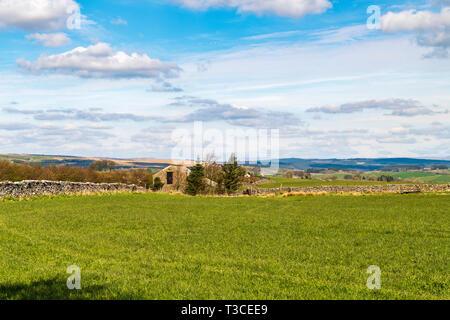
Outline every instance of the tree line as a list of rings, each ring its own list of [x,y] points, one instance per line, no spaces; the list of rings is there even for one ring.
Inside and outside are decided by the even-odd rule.
[[[13,163],[5,160],[0,161],[0,181],[12,181],[14,182],[26,180],[39,180],[58,181],[81,182],[104,183],[117,183],[132,184],[149,189],[153,187],[153,178],[151,173],[143,169],[126,169],[114,170],[115,166],[112,162],[108,162],[106,168],[100,163],[94,162],[87,168],[80,167],[58,166],[53,165],[44,167],[38,164],[34,165]]]

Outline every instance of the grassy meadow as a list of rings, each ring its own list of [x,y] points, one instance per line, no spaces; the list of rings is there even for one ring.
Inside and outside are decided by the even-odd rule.
[[[450,174],[439,174],[428,172],[383,172],[378,175],[390,175],[397,179],[407,180],[408,181],[422,183],[450,183]],[[370,173],[365,175],[370,176]]]
[[[380,171],[363,173],[362,176],[368,178],[372,177],[376,178],[382,175],[394,177],[397,181],[393,183],[450,183],[450,174],[445,174],[448,170],[442,170],[442,173],[432,172],[411,171],[405,172],[386,172]],[[344,177],[349,173],[336,173],[331,176],[334,176],[341,182],[345,183]],[[321,179],[325,180],[330,177],[331,175],[321,174],[314,174],[313,177],[315,179]]]
[[[255,198],[215,198],[157,194],[124,194],[40,197],[18,200],[4,200],[0,202],[0,299],[306,299],[450,299],[449,269],[450,229],[449,194],[388,195]],[[365,270],[372,264],[381,267],[382,290],[372,292],[366,286],[368,275]],[[82,290],[68,291],[66,270],[71,264],[81,267]]]
[[[368,181],[346,180],[322,180],[314,178],[315,179],[301,179],[278,177],[270,177],[267,181],[262,183],[257,186],[257,188],[269,189],[273,188],[306,187],[335,186],[333,185],[346,186],[371,185],[381,185],[394,184],[405,183],[403,182],[394,182],[386,183],[388,182]]]
[[[306,180],[292,178],[278,177],[275,176],[269,177],[267,181],[258,185],[257,188],[268,188],[293,187],[313,187],[338,185],[343,186],[368,185],[398,184],[425,183],[450,183],[450,175],[439,174],[427,172],[403,172],[399,173],[393,172],[378,172],[375,174],[370,172],[362,175],[368,177],[374,176],[377,177],[383,175],[392,176],[397,180],[392,182],[384,182],[364,180],[361,181],[357,180],[344,180],[345,173],[340,173],[334,174],[337,180],[329,180],[330,175],[318,174],[314,174],[312,180],[304,179]]]

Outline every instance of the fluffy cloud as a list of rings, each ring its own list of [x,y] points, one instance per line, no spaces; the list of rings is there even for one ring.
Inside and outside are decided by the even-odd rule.
[[[63,46],[71,42],[70,38],[64,33],[51,33],[47,34],[43,33],[35,33],[26,36],[26,39],[33,40],[34,40],[42,44],[47,47],[58,47]]]
[[[423,11],[409,10],[396,13],[390,12],[385,15],[381,18],[381,27],[383,31],[388,32],[411,31],[428,31],[450,26],[450,8],[443,8],[438,14],[430,11]]]
[[[114,52],[108,43],[99,43],[88,47],[79,47],[67,52],[59,54],[47,56],[41,56],[37,61],[32,62],[21,59],[17,59],[17,64],[23,69],[35,74],[46,73],[72,74],[84,78],[169,78],[176,77],[182,69],[173,63],[166,63],[159,60],[150,58],[147,54],[132,53],[131,55],[121,51]]]
[[[448,50],[447,50],[450,46],[450,30],[445,30],[445,31],[423,34],[417,36],[417,42],[420,46],[427,47],[432,47],[434,50],[424,56],[427,58],[448,58]]]
[[[66,23],[69,16],[71,16],[74,11],[79,10],[80,6],[75,1],[71,0],[0,0],[0,28],[16,28],[30,31],[39,30],[60,30],[66,27]]]
[[[195,106],[200,108],[186,115],[173,119],[167,119],[166,122],[186,122],[203,121],[207,122],[212,121],[224,121],[231,125],[247,127],[266,128],[282,128],[288,126],[296,126],[303,125],[303,122],[291,113],[283,112],[276,112],[227,104],[223,104],[211,99],[204,99],[186,96],[184,97],[179,97],[175,103],[170,106]]]
[[[419,101],[408,99],[410,100],[400,99],[374,99],[376,100],[371,100],[349,103],[338,105],[329,105],[308,109],[307,112],[317,112],[333,114],[344,114],[360,112],[367,110],[379,109],[391,111],[390,115],[411,117],[421,115],[429,115],[441,113],[448,113],[448,110],[442,111],[436,111],[421,105]]]
[[[417,41],[418,45],[425,47],[430,47],[434,50],[424,56],[427,58],[448,58],[448,49],[450,46],[450,7],[444,7],[437,13],[425,10],[425,11],[408,10],[396,13],[390,12],[383,16],[381,20],[381,27],[384,32],[412,32],[416,33]],[[440,5],[449,5],[448,1],[441,1]]]
[[[324,12],[333,6],[329,0],[172,0],[173,2],[180,3],[185,6],[194,9],[201,10],[205,10],[211,7],[220,7],[237,8],[238,12],[242,13],[247,12],[254,13],[260,15],[268,13],[280,16],[293,17],[297,18],[309,14],[319,14]]]

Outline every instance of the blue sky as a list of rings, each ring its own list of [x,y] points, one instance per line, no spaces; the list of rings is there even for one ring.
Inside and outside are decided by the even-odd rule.
[[[172,134],[178,128],[192,129],[194,121],[202,121],[205,127],[224,131],[231,129],[280,129],[280,156],[308,158],[401,157],[450,158],[450,67],[448,51],[450,44],[450,0],[399,1],[259,0],[175,0],[120,1],[24,0],[19,6],[13,0],[0,0],[0,151],[4,153],[68,154],[86,156],[168,158],[173,147]],[[369,29],[367,7],[377,5],[380,10],[379,29]],[[69,29],[66,23],[79,10],[81,17],[80,28]]]

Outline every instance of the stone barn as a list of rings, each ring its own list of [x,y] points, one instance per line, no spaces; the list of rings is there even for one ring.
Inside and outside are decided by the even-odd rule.
[[[165,192],[178,191],[184,192],[187,182],[187,177],[190,173],[190,169],[184,166],[180,165],[171,165],[153,175],[153,180],[159,178],[164,185],[161,191]]]

